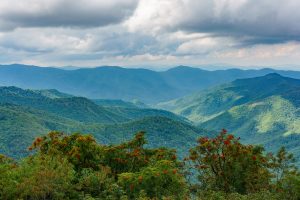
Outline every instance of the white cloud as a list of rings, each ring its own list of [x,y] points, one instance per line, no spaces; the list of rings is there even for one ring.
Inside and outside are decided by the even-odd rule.
[[[289,42],[281,44],[263,45],[257,45],[250,47],[237,49],[223,50],[216,54],[216,57],[223,58],[241,58],[266,59],[270,59],[290,57],[299,57],[300,55],[300,43],[298,42]]]
[[[205,54],[213,52],[218,51],[225,48],[226,49],[231,48],[235,44],[234,43],[231,39],[227,38],[215,37],[201,37],[203,38],[192,39],[185,42],[178,46],[176,52],[180,54],[190,55],[197,54]]]
[[[293,41],[285,43],[279,44],[260,44],[249,47],[238,48],[226,49],[210,54],[210,60],[220,60],[225,63],[232,63],[237,65],[256,66],[261,66],[259,67],[268,66],[273,66],[277,67],[283,66],[288,69],[300,70],[299,60],[300,54],[300,43],[296,41],[292,42]]]
[[[49,29],[39,30],[35,28],[32,28],[25,31],[21,29],[7,34],[3,34],[0,37],[0,45],[8,49],[13,49],[17,51],[23,50],[24,51],[35,52],[39,52],[43,53],[56,51],[62,53],[77,52],[81,52],[88,51],[91,47],[93,43],[93,36],[88,33],[82,36],[74,34],[69,34],[63,31],[53,31],[53,29]]]
[[[140,0],[137,8],[134,14],[124,23],[129,29],[130,31],[135,32],[140,31],[145,33],[149,33],[154,35],[168,28],[174,27],[176,21],[183,17],[184,17],[181,9],[184,3],[180,0]]]
[[[249,65],[294,63],[299,64],[299,58],[300,22],[299,0],[159,0],[56,0],[0,0],[0,62],[7,63],[20,62],[29,64],[56,65],[91,65],[95,66],[107,64],[116,65],[194,65],[209,63],[230,63],[238,65]]]

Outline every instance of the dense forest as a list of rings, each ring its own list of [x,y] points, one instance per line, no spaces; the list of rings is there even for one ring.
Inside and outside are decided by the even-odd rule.
[[[216,200],[223,199],[234,200],[285,199],[296,200],[300,198],[300,173],[294,165],[295,159],[282,147],[277,154],[268,153],[260,146],[241,144],[240,138],[236,138],[223,129],[220,134],[213,138],[201,137],[197,140],[196,145],[190,149],[189,156],[183,159],[177,158],[175,150],[163,147],[157,148],[147,148],[146,133],[138,132],[132,140],[118,144],[112,145],[98,144],[93,136],[76,133],[68,135],[60,132],[53,131],[43,136],[36,138],[28,149],[30,155],[21,160],[14,160],[3,155],[0,156],[0,199],[50,199],[138,199],[144,200],[157,199],[206,199]]]

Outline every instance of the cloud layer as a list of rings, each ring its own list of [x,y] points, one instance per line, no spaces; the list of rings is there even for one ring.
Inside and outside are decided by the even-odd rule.
[[[154,33],[163,30],[184,30],[190,32],[194,32],[209,33],[217,36],[221,35],[224,36],[243,37],[250,40],[256,38],[262,42],[275,43],[284,40],[288,41],[292,39],[299,40],[300,32],[300,28],[299,24],[300,18],[300,12],[298,12],[300,5],[300,1],[294,0],[288,0],[284,1],[280,0],[155,0],[149,1],[145,0],[141,0],[138,8],[130,19],[128,23],[129,28],[134,31],[140,30]]]
[[[300,54],[300,12],[298,12],[300,1],[296,0],[160,0],[75,0],[1,0],[0,5],[0,56],[0,63],[7,63],[20,62],[29,64],[50,65],[70,65],[93,66],[109,64],[114,65],[145,65],[168,66],[182,64],[189,65],[197,65],[209,63],[229,63],[237,65],[267,65],[300,64],[298,59]]]
[[[83,28],[104,26],[111,24],[119,23],[125,19],[133,13],[137,5],[138,1],[136,0],[111,0],[107,1],[99,0],[56,0],[2,0],[0,3],[0,29],[5,30],[10,30],[22,27],[83,27]]]

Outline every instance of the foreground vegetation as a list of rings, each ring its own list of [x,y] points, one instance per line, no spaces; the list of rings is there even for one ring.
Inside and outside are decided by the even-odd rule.
[[[265,153],[262,147],[242,144],[232,134],[227,134],[226,130],[222,130],[220,134],[214,138],[203,137],[198,139],[196,146],[190,150],[190,155],[182,161],[178,160],[175,150],[164,148],[145,148],[146,140],[143,132],[137,133],[132,140],[116,145],[106,145],[98,144],[92,136],[79,134],[65,135],[59,132],[51,132],[45,136],[36,138],[29,150],[33,154],[18,162],[4,156],[0,156],[0,199],[117,199],[142,199],[146,200],[155,199],[208,199],[215,200],[230,199],[245,200],[285,199],[296,200],[300,198],[300,173],[293,164],[294,160],[293,156],[287,153],[284,148],[280,149],[276,155]]]

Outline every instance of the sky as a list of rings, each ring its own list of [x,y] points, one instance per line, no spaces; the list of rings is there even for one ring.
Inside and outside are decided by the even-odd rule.
[[[275,68],[300,69],[300,0],[294,0],[75,0],[0,0],[0,63],[4,64],[17,63],[44,66],[74,66],[87,67],[107,65],[112,65],[136,67],[164,67],[181,65],[196,66],[237,66],[246,68],[271,66]]]

